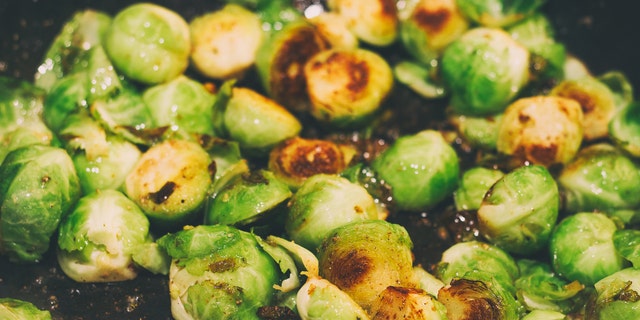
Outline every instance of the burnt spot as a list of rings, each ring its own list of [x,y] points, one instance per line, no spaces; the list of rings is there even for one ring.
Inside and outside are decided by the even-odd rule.
[[[445,28],[446,23],[450,20],[451,16],[451,12],[444,8],[439,8],[435,10],[430,10],[426,8],[421,7],[417,8],[413,15],[413,19],[418,26],[429,34],[437,33],[441,31]]]
[[[326,275],[328,280],[336,284],[339,288],[344,289],[353,288],[361,284],[374,267],[374,263],[369,256],[362,252],[357,250],[351,250],[342,256],[335,256],[331,259],[330,274]]]
[[[356,94],[364,90],[369,82],[370,70],[366,62],[355,58],[352,53],[342,52],[335,52],[329,57],[327,59],[326,63],[336,65],[343,69],[345,73],[349,75],[349,81],[346,85],[346,88],[351,92]]]
[[[558,150],[558,146],[555,144],[545,146],[541,145],[533,145],[529,148],[528,153],[530,160],[540,164],[547,165],[554,164]]]
[[[394,0],[384,0],[380,1],[381,9],[381,11],[380,12],[382,16],[392,18],[390,19],[395,19],[397,16],[397,8],[396,4]]]
[[[157,192],[149,193],[148,196],[149,199],[156,204],[161,204],[164,202],[173,194],[177,187],[177,183],[170,181],[169,181],[163,185]]]
[[[229,258],[224,258],[226,259],[216,260],[209,264],[209,270],[214,273],[219,273],[236,270],[237,266],[235,259]]]
[[[572,99],[578,102],[580,105],[584,114],[587,114],[597,109],[597,102],[592,96],[585,92],[579,89],[569,85],[565,85],[559,94],[559,96],[566,98]]]
[[[518,116],[518,121],[523,124],[528,122],[532,119],[531,118],[530,116],[526,114],[520,113]]]
[[[327,48],[327,44],[318,34],[314,28],[310,27],[305,27],[300,29],[293,35],[283,43],[273,60],[270,71],[270,91],[275,100],[290,109],[298,110],[305,109],[300,104],[308,100],[306,90],[306,83],[304,75],[304,65],[311,56]]]

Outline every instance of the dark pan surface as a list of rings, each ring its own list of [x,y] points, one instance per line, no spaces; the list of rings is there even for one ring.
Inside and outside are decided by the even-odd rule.
[[[41,308],[51,310],[54,319],[171,319],[166,277],[141,274],[136,280],[123,283],[103,284],[79,284],[68,279],[57,266],[54,254],[49,253],[41,264],[33,265],[15,265],[0,256],[0,297],[12,297],[31,301]],[[640,21],[635,17],[637,10],[633,1],[623,0],[557,0],[548,2],[546,9],[556,27],[559,40],[567,44],[569,51],[586,62],[595,75],[610,70],[622,70],[633,83],[636,93],[640,88],[640,46],[637,42]],[[55,0],[0,0],[0,74],[32,80],[34,72],[50,42],[65,21],[78,9],[93,8],[113,14],[131,2],[127,1]],[[419,216],[403,217],[401,222],[406,225],[414,240],[417,260],[426,264],[437,258],[438,253],[430,243],[437,237],[427,221]],[[165,0],[156,2],[180,13],[188,20],[197,14],[218,8],[221,2],[212,0]]]

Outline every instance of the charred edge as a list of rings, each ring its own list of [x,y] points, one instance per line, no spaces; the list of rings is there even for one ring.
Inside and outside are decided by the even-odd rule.
[[[161,204],[167,200],[173,193],[177,187],[177,183],[170,181],[166,183],[165,183],[157,192],[149,193],[148,198],[156,204]]]

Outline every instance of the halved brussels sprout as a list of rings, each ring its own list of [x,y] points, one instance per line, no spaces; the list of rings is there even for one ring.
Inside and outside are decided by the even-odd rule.
[[[293,195],[288,204],[288,214],[285,221],[285,229],[290,238],[297,243],[310,250],[315,250],[330,233],[337,228],[355,221],[378,219],[378,213],[376,205],[371,195],[361,186],[337,175],[318,174],[308,178]]]
[[[399,225],[382,220],[365,220],[350,223],[336,229],[327,236],[320,247],[318,256],[320,271],[320,276],[334,284],[348,294],[361,306],[369,313],[379,294],[389,286],[415,287],[412,269],[412,242],[406,229]]]
[[[80,199],[74,209],[62,221],[59,226],[57,244],[58,248],[57,255],[58,262],[63,272],[72,279],[78,282],[110,282],[131,280],[137,277],[139,269],[135,265],[132,256],[143,244],[150,242],[149,227],[149,221],[140,208],[132,201],[119,191],[111,190],[101,190],[84,196]]]
[[[162,6],[150,3],[139,3],[128,6],[117,13],[105,33],[103,43],[105,49],[109,57],[118,70],[131,79],[147,84],[154,84],[168,81],[183,73],[189,64],[189,56],[191,49],[190,31],[187,22],[175,12]]]
[[[640,198],[635,195],[640,194],[640,167],[634,160],[609,144],[601,143],[582,148],[574,160],[563,167],[558,176],[557,180],[564,197],[564,209],[569,212],[592,211],[596,210],[612,214],[621,210],[636,210],[640,208]]]
[[[57,229],[61,219],[71,210],[81,195],[80,183],[71,158],[65,150],[60,148],[42,145],[32,145],[23,147],[10,152],[0,166],[0,254],[7,255],[10,261],[19,262],[38,262],[49,247],[51,238]]]
[[[640,270],[633,268],[625,268],[606,277],[595,283],[596,294],[596,298],[590,301],[586,307],[587,309],[585,319],[635,319],[640,317]]]
[[[240,78],[254,63],[258,49],[263,40],[264,34],[259,16],[255,13],[239,5],[233,4],[228,4],[219,10],[199,15],[190,22],[190,29],[192,48],[190,56],[193,64],[199,73],[214,79],[221,79]]]
[[[190,133],[206,134],[213,135],[213,107],[215,100],[215,95],[206,89],[204,85],[184,75],[181,75],[168,82],[153,86],[145,90],[142,96],[143,100],[149,109],[153,123],[157,127],[168,126],[171,131],[182,131]]]
[[[516,41],[504,30],[489,28],[472,28],[467,31],[459,38],[450,44],[442,54],[441,63],[442,76],[451,93],[451,104],[455,112],[462,115],[473,115],[478,116],[495,114],[503,111],[527,83],[529,79],[529,71],[530,55],[528,50]]]
[[[164,227],[174,228],[192,220],[203,205],[214,173],[210,172],[211,159],[208,153],[197,143],[184,140],[168,140],[153,146],[142,154],[138,162],[126,178],[125,183],[125,193],[142,209],[152,222]]]
[[[584,117],[583,124],[583,133],[585,141],[590,141],[607,137],[609,123],[618,109],[613,92],[604,84],[594,77],[583,77],[585,78],[570,80],[565,80],[556,85],[550,92],[550,95],[563,97],[575,100],[579,103],[582,109]]]
[[[253,172],[241,175],[220,191],[212,198],[208,200],[204,221],[205,224],[217,224],[234,225],[238,227],[244,226],[259,220],[266,214],[291,197],[292,193],[286,184],[277,179],[272,172],[265,170],[259,170]]]
[[[327,5],[331,12],[335,12],[347,19],[347,24],[350,30],[362,41],[376,46],[384,46],[389,45],[396,40],[398,33],[398,25],[397,8],[394,0],[328,0]]]
[[[442,52],[449,44],[461,36],[469,27],[469,22],[461,13],[457,5],[455,0],[419,0],[415,1],[404,1],[408,4],[399,10],[400,22],[400,39],[402,44],[414,58],[422,64],[427,65],[432,65],[436,63]]]
[[[47,310],[41,310],[31,302],[8,297],[0,298],[0,318],[7,320],[21,320],[25,319],[32,320],[52,320],[51,313]]]
[[[349,156],[344,152],[340,145],[328,140],[294,137],[284,141],[272,149],[269,155],[268,168],[282,181],[288,184],[291,188],[295,189],[299,188],[306,179],[316,174],[337,174],[343,171],[349,162]]]
[[[528,162],[549,167],[555,164],[564,164],[570,161],[576,155],[583,140],[583,113],[580,104],[574,100],[560,97],[544,96],[534,96],[519,99],[509,105],[504,114],[498,133],[497,150],[503,154],[510,155],[523,162]]]
[[[348,127],[365,123],[372,117],[389,95],[393,86],[393,73],[388,63],[378,54],[372,51],[364,49],[348,49],[332,48],[320,52],[310,57],[304,66],[304,72],[308,95],[311,102],[310,114],[318,120],[340,127]]]
[[[271,256],[264,251],[253,234],[226,225],[201,225],[194,227],[189,227],[175,233],[170,233],[157,240],[158,245],[170,255],[172,260],[169,276],[169,288],[172,314],[175,319],[258,319],[257,312],[259,307],[271,304],[275,293],[274,285],[278,283],[282,275],[278,266]]]
[[[546,0],[461,0],[457,0],[458,5],[463,14],[473,21],[483,26],[496,27],[504,27],[519,21],[533,14],[548,1]]]
[[[373,161],[372,168],[391,188],[395,205],[400,209],[414,211],[424,210],[434,206],[451,194],[457,186],[459,171],[459,160],[455,151],[444,139],[441,133],[431,130],[427,130],[414,134],[401,137]]]
[[[482,167],[473,167],[464,172],[460,180],[458,187],[453,194],[455,207],[458,211],[467,210],[476,210],[480,207],[485,195],[496,182],[504,176],[503,172],[497,169],[493,169]]]
[[[589,286],[610,275],[622,269],[624,264],[622,256],[616,251],[613,241],[613,234],[618,228],[615,222],[603,213],[579,212],[563,219],[557,226],[552,235],[550,242],[550,256],[553,269],[561,276],[571,281],[577,280],[582,284]]]
[[[560,202],[558,187],[552,175],[545,167],[537,165],[519,167],[505,175],[492,186],[486,193],[478,210],[478,226],[481,234],[490,242],[510,252],[524,255],[533,253],[547,246],[549,238],[558,218]]]

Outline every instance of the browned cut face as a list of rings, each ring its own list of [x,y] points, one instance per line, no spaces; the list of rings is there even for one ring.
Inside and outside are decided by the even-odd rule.
[[[359,286],[370,272],[373,266],[373,263],[368,255],[357,250],[351,250],[342,255],[328,260],[332,262],[330,267],[331,273],[326,278],[340,288],[346,290]]]
[[[427,9],[429,8],[419,7],[413,14],[413,20],[419,25],[421,29],[425,30],[427,34],[434,34],[440,32],[444,28],[451,16],[451,12],[444,8],[437,8],[433,10]]]

